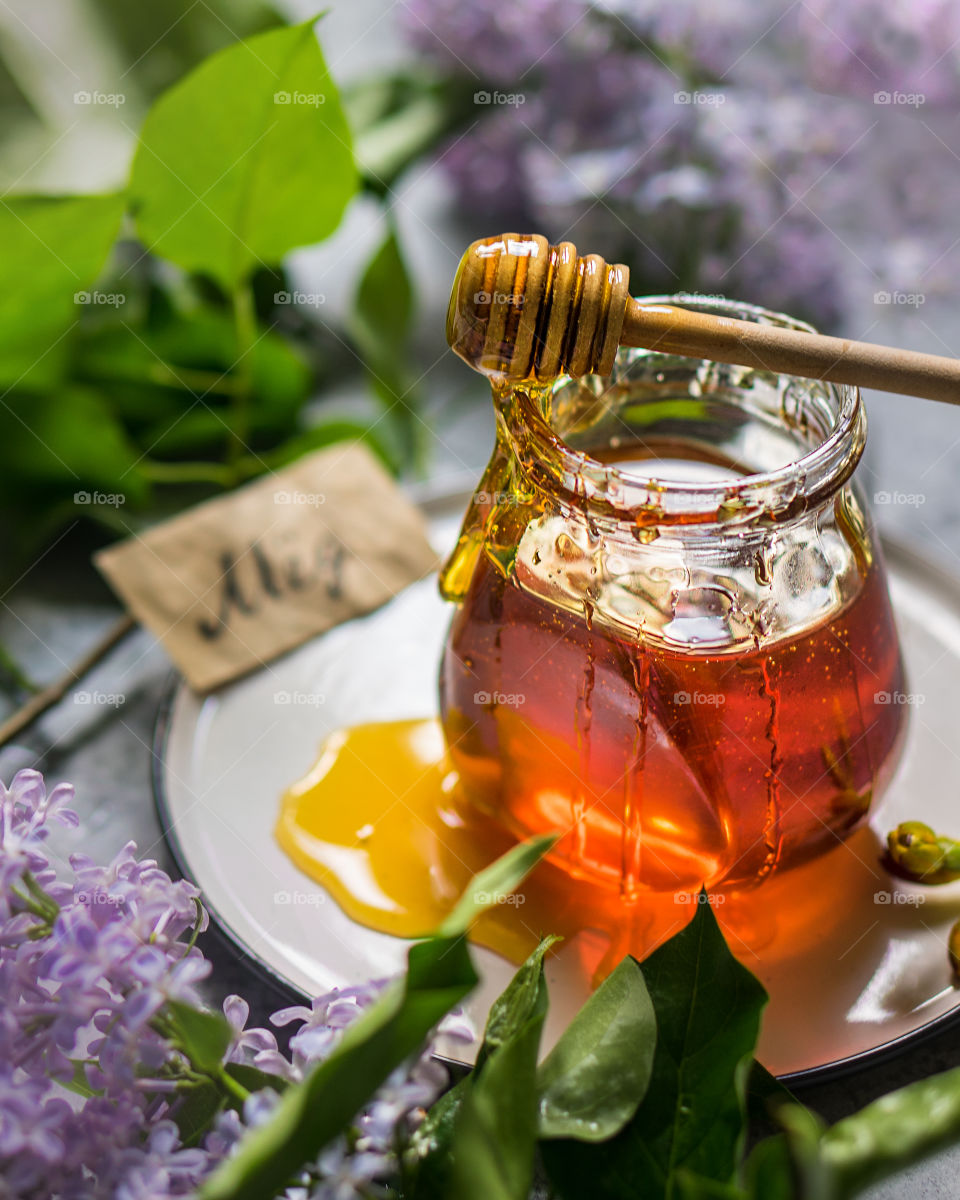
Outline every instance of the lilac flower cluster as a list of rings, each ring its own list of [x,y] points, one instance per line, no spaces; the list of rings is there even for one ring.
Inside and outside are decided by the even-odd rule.
[[[201,1007],[198,986],[211,969],[193,940],[207,925],[197,889],[185,881],[174,882],[154,861],[137,859],[131,843],[105,868],[78,854],[70,859],[70,879],[59,878],[46,844],[52,825],[77,826],[70,785],[60,784],[48,794],[40,773],[26,769],[0,790],[0,1199],[5,1200],[132,1200],[189,1195],[251,1128],[267,1118],[279,1094],[268,1085],[242,1099],[228,1093],[198,1144],[184,1145],[176,1122],[182,1096],[200,1083],[216,1082],[193,1066],[169,1017],[171,1002]],[[356,1121],[350,1136],[327,1148],[288,1197],[298,1200],[348,1200],[395,1176],[405,1139],[448,1080],[427,1046],[419,1058],[395,1072]],[[300,1022],[285,1056],[271,1030],[246,1028],[249,1006],[237,996],[228,997],[223,1012],[232,1035],[221,1066],[242,1062],[292,1084],[333,1050],[344,1028],[381,993],[385,980],[319,997],[310,1008],[287,1008],[271,1018],[277,1027]]]
[[[956,189],[960,165],[953,130],[939,121],[960,99],[960,9],[949,0],[886,4],[857,0],[838,7],[825,1],[737,0],[706,7],[698,0],[604,0],[518,0],[508,7],[491,0],[410,0],[403,24],[416,49],[434,66],[476,88],[477,121],[442,150],[441,159],[456,187],[459,209],[489,228],[535,228],[631,263],[637,290],[719,292],[794,311],[828,327],[840,323],[855,297],[882,288],[934,291],[955,286],[953,216],[948,198]]]

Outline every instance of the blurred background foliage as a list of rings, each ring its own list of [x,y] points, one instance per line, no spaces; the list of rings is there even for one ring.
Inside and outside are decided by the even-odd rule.
[[[441,86],[411,73],[377,74],[356,83],[342,99],[350,130],[334,128],[306,168],[293,140],[304,135],[303,119],[325,132],[341,109],[332,83],[317,109],[275,106],[270,122],[282,131],[278,161],[287,165],[272,186],[292,199],[274,225],[284,247],[317,239],[289,233],[291,223],[309,229],[325,186],[341,189],[322,237],[338,224],[343,202],[356,190],[381,208],[384,236],[352,284],[353,296],[340,320],[319,319],[324,296],[301,291],[285,272],[281,254],[257,258],[237,295],[218,273],[209,242],[231,215],[210,217],[206,188],[171,195],[178,173],[207,154],[189,116],[210,111],[212,162],[211,196],[232,167],[229,132],[245,88],[243,74],[257,71],[262,51],[239,63],[235,95],[213,89],[184,101],[136,162],[128,196],[56,200],[61,188],[44,177],[44,160],[70,139],[97,153],[99,176],[124,187],[139,128],[166,90],[165,111],[178,108],[169,90],[221,48],[287,23],[275,9],[259,3],[162,0],[144,12],[113,0],[82,0],[82,36],[90,41],[91,77],[119,81],[90,101],[96,89],[67,66],[56,87],[50,84],[50,45],[40,72],[20,53],[35,37],[10,9],[0,20],[0,134],[7,189],[0,208],[0,236],[5,248],[0,271],[0,541],[8,584],[65,533],[83,561],[90,548],[341,439],[363,439],[394,472],[423,473],[427,443],[410,343],[416,300],[388,204],[392,183],[408,166],[465,117],[473,98],[457,80]],[[329,411],[322,401],[330,381],[351,380],[373,403]],[[200,269],[173,244],[181,232],[196,242]],[[109,140],[120,129],[124,144],[112,163]],[[336,181],[355,156],[357,179]],[[237,160],[257,138],[238,135]],[[69,152],[57,168],[69,174]]]

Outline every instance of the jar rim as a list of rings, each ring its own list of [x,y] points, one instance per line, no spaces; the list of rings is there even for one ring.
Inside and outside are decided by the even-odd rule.
[[[608,465],[570,445],[553,429],[541,403],[543,397],[570,382],[571,376],[561,376],[541,390],[520,384],[513,389],[520,427],[509,429],[515,442],[532,439],[542,453],[538,463],[524,462],[533,475],[547,473],[555,486],[567,491],[579,504],[588,503],[600,516],[633,517],[637,509],[654,508],[658,516],[650,524],[719,524],[742,523],[770,516],[788,517],[812,509],[837,493],[850,478],[863,453],[866,435],[866,417],[859,387],[808,379],[809,385],[820,387],[835,400],[832,427],[823,439],[793,461],[770,470],[717,481],[669,481]],[[636,297],[644,305],[669,304],[806,332],[817,332],[811,324],[784,313],[740,301],[682,292]],[[676,362],[681,356],[621,346],[616,363],[642,355]],[[770,371],[779,380],[807,379]],[[691,364],[707,364],[713,360],[689,358]],[[691,366],[692,378],[698,366]]]

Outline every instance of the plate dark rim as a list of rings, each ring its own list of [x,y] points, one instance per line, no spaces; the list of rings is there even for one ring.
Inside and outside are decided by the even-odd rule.
[[[846,1057],[778,1076],[781,1082],[793,1088],[816,1085],[842,1078],[898,1057],[908,1049],[924,1042],[960,1023],[960,995],[959,991],[955,1007],[907,1033],[871,1048]],[[188,856],[176,832],[167,797],[164,772],[173,709],[182,680],[177,672],[172,671],[160,701],[152,739],[151,782],[154,803],[164,839],[179,873],[203,891],[202,885],[191,869]],[[956,600],[960,594],[960,580],[898,539],[882,536],[883,551],[889,561],[901,563],[914,573],[921,575]],[[204,904],[211,918],[225,938],[242,952],[257,974],[274,987],[279,984],[296,997],[309,1003],[312,997],[263,959],[218,912],[204,896]],[[420,500],[427,510],[455,500],[457,496],[432,490]],[[462,1068],[463,1064],[453,1060],[445,1060],[454,1068]]]

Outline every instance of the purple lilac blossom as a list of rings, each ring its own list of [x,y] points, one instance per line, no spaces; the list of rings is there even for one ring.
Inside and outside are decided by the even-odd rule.
[[[855,297],[882,287],[944,291],[955,277],[953,219],[947,198],[956,192],[960,166],[953,130],[937,127],[931,108],[955,106],[960,93],[960,8],[950,0],[853,1],[840,7],[818,0],[795,6],[787,0],[737,0],[705,9],[700,0],[607,0],[597,5],[520,0],[509,6],[482,0],[465,8],[446,0],[411,0],[402,9],[404,26],[418,54],[442,72],[463,79],[481,96],[474,125],[443,148],[440,156],[473,237],[496,228],[540,229],[555,241],[569,239],[632,266],[635,293],[685,290],[724,294],[795,312],[826,328],[843,324]]]
[[[960,88],[960,9],[953,0],[866,0],[840,5],[824,0],[807,0],[797,7],[798,34],[813,83],[827,91],[840,92],[872,99],[877,92],[923,95],[923,105],[956,105]]]
[[[131,842],[105,867],[80,854],[71,858],[72,879],[60,880],[43,851],[50,824],[76,825],[70,785],[60,784],[48,794],[38,771],[20,771],[8,788],[0,784],[0,1200],[152,1200],[194,1194],[204,1177],[233,1151],[246,1132],[269,1118],[279,1092],[268,1086],[249,1095],[241,1109],[221,1112],[199,1146],[183,1146],[176,1123],[178,1085],[187,1063],[160,1021],[171,998],[194,1006],[201,1003],[198,987],[211,968],[190,938],[207,926],[196,887],[185,881],[173,881],[153,860],[139,860]],[[394,1072],[355,1120],[350,1137],[341,1137],[304,1169],[302,1184],[284,1194],[291,1200],[362,1200],[395,1178],[404,1142],[448,1082],[446,1070],[432,1055],[432,1044]],[[300,1024],[284,1056],[272,1031],[247,1027],[250,1006],[239,996],[229,996],[223,1006],[232,1034],[223,1063],[243,1063],[294,1084],[333,1050],[348,1025],[379,998],[389,981],[379,980],[363,986],[338,990],[273,1015],[276,1026]],[[455,1013],[439,1027],[450,1036],[470,1040],[473,1032]]]

